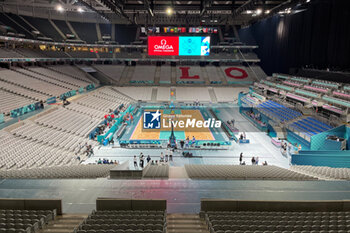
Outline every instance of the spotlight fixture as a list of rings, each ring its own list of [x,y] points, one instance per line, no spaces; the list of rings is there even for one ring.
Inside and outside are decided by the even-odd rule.
[[[77,11],[81,13],[85,11],[84,10],[82,7],[78,7],[77,10]]]
[[[62,12],[64,11],[64,7],[63,9],[62,5],[57,5],[56,8],[57,11]]]
[[[256,15],[260,15],[262,13],[262,9],[257,9],[256,11]]]
[[[265,14],[269,14],[270,12],[270,10],[266,10],[265,13]]]
[[[168,15],[172,15],[173,13],[173,9],[170,7],[169,6],[166,10],[166,14]]]

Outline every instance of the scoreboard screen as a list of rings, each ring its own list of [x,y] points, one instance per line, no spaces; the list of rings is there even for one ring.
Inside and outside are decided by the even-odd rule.
[[[208,56],[210,53],[210,37],[208,36],[203,37],[199,36],[148,36],[148,55],[163,56]]]

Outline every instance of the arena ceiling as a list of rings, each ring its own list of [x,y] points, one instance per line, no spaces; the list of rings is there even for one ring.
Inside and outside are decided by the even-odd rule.
[[[162,25],[166,24],[191,25],[225,25],[230,24],[245,25],[278,12],[285,11],[295,6],[309,2],[309,0],[228,0],[224,1],[218,0],[187,0],[185,1],[179,0],[85,0],[0,0],[0,6],[3,11],[20,14],[25,11],[28,14],[37,15],[48,14],[52,17],[59,9],[61,14],[70,14],[70,18],[74,14],[80,15],[84,14],[93,13],[103,18],[115,23],[127,23],[149,25]]]

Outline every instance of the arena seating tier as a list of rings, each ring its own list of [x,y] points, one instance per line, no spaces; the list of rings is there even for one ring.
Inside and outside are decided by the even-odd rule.
[[[39,58],[44,57],[44,55],[40,53],[40,50],[27,48],[17,48],[13,51],[16,51],[16,53],[21,54],[25,57],[35,58]]]
[[[74,153],[56,146],[48,145],[42,142],[38,142],[34,140],[30,140],[15,136],[5,131],[1,130],[0,133],[0,143],[1,147],[0,152],[0,168],[9,169],[29,168],[33,167],[50,166],[57,166],[71,164],[77,164],[80,162],[75,158],[78,157]]]
[[[176,87],[176,100],[179,101],[189,101],[198,100],[202,102],[210,102],[211,100],[207,87]]]
[[[93,211],[85,221],[78,227],[77,233],[116,233],[123,232],[146,233],[166,233],[166,211],[144,211],[122,210],[113,210],[109,211],[105,210],[100,210],[98,211]]]
[[[31,104],[35,102],[33,99],[31,99],[15,94],[5,91],[0,89],[0,113],[3,113],[8,114],[11,110],[15,109]]]
[[[314,135],[331,129],[332,127],[320,121],[319,121],[312,117],[308,117],[303,119],[302,119],[292,123],[292,124],[288,125],[290,126],[297,130],[297,131],[310,137]]]
[[[104,164],[100,165],[76,165],[64,166],[50,167],[36,168],[16,170],[7,170],[9,171],[0,170],[0,177],[4,179],[69,179],[89,179],[107,177],[109,174],[110,169],[114,168],[116,165],[111,164],[111,165]]]
[[[54,211],[46,210],[27,210],[5,209],[0,209],[0,233],[33,233],[38,232],[42,229],[44,229],[49,222],[53,220],[55,215]]]
[[[136,100],[150,101],[151,100],[152,92],[152,88],[150,87],[114,87],[112,88],[127,96],[131,96]]]
[[[85,144],[94,145],[99,144],[95,141],[90,141],[88,138],[89,133],[102,121],[104,116],[111,109],[115,110],[122,104],[128,106],[132,99],[124,95],[110,87],[106,87],[94,91],[72,103],[65,108],[61,107],[54,107],[31,119],[26,120],[19,123],[8,131],[0,130],[0,143],[1,147],[0,152],[0,166],[6,169],[25,168],[34,168],[46,166],[58,166],[79,164],[78,155],[81,160],[85,159]]]
[[[298,173],[290,170],[279,167],[273,166],[252,166],[244,165],[246,166],[238,165],[185,165],[185,168],[189,177],[193,179],[242,179],[271,180],[317,180],[317,178],[310,176]]]
[[[125,67],[124,65],[94,65],[93,67],[100,71],[107,76],[113,80],[113,81],[118,82],[120,81],[121,77],[121,75]]]
[[[58,78],[56,78],[48,76],[45,69],[40,67],[34,67],[36,68],[22,69],[17,69],[16,71],[31,77],[34,77],[43,81],[66,89],[66,93],[68,90],[72,90],[77,89],[77,86],[67,82]],[[61,78],[64,79],[64,77]]]
[[[67,52],[71,57],[76,58],[98,58],[95,52],[87,51],[70,51],[72,52]]]
[[[146,165],[148,166],[144,168],[143,173],[143,178],[168,178],[169,176],[169,165]]]
[[[85,41],[90,44],[94,44],[98,41],[96,27],[94,23],[90,23],[74,22],[70,22],[71,25],[74,29],[76,33],[77,33],[81,40]]]
[[[21,24],[15,21],[15,19],[11,18],[16,15],[12,14],[8,14],[0,13],[0,22],[2,22],[4,26],[5,25],[12,28],[12,29],[16,31],[17,35],[17,36],[22,37],[29,39],[34,39],[30,29],[28,30],[25,25],[22,26]]]
[[[139,65],[141,66],[136,66],[132,77],[131,78],[130,83],[145,84],[152,84],[154,83],[154,79],[156,66],[145,66]]]
[[[77,100],[76,103],[93,109],[105,112],[109,112],[110,109],[115,109],[121,105],[123,103],[125,107],[126,106],[130,103],[130,98],[126,97],[126,96],[115,91],[113,88],[108,87],[102,89],[97,92],[93,92]]]
[[[81,130],[77,128],[73,128],[72,131],[69,131],[68,128],[63,129],[58,127],[54,128],[44,127],[38,124],[36,124],[29,120],[25,120],[22,125],[11,131],[15,135],[20,137],[50,145],[70,151],[76,153],[80,151],[82,146],[87,142],[87,134],[93,129],[89,128],[85,129],[81,132]],[[97,144],[96,142],[92,142],[93,146]],[[94,122],[98,125],[98,120]],[[54,113],[59,114],[56,110]],[[73,124],[77,124],[74,121]]]
[[[22,16],[25,20],[27,20],[30,24],[35,25],[36,28],[44,35],[49,38],[51,38],[55,41],[60,42],[62,42],[64,38],[62,38],[62,37],[47,19],[41,18],[36,17]]]
[[[335,168],[319,166],[292,166],[291,168],[292,170],[302,172],[309,175],[323,177],[327,179],[335,179],[350,180],[350,169],[348,168]]]
[[[21,58],[25,57],[23,55],[18,53],[14,50],[12,50],[5,48],[0,48],[0,58]]]
[[[72,66],[68,66],[64,65],[66,66],[60,66],[53,69],[50,69],[42,67],[37,67],[29,68],[29,70],[36,73],[37,75],[40,74],[42,75],[58,81],[62,83],[69,84],[72,89],[76,89],[80,87],[84,87],[91,83],[91,80],[89,80],[81,74],[78,78],[71,75],[74,74],[79,74],[79,71],[75,70]]]
[[[68,58],[70,57],[69,54],[63,51],[57,51],[45,50],[41,50],[40,53],[44,56],[42,57],[57,58]]]
[[[219,233],[268,232],[313,232],[318,232],[322,233],[331,232],[348,232],[350,228],[349,224],[350,218],[349,212],[345,211],[323,212],[286,212],[278,211],[280,212],[272,211],[208,211],[206,215],[207,222],[211,233]]]
[[[75,84],[80,85],[86,85],[86,83],[91,83],[91,80],[85,76],[87,75],[77,67],[69,65],[62,65],[58,66],[50,66],[44,67],[53,71],[55,72],[51,74],[54,75],[57,73],[58,73],[62,75],[68,76],[74,79],[75,82],[79,81],[81,81]]]
[[[49,112],[45,115],[34,120],[38,124],[43,126],[52,128],[79,136],[83,137],[87,137],[90,131],[96,127],[100,123],[102,119],[98,119],[90,117],[80,113],[63,108],[58,108],[57,110]]]
[[[33,75],[34,76],[28,76],[19,72],[15,70],[0,70],[0,79],[7,82],[26,88],[32,90],[51,96],[58,96],[63,93],[64,93],[70,90],[69,89],[47,82],[44,80],[37,78]],[[21,70],[20,68],[19,71]]]
[[[276,119],[281,122],[284,122],[292,120],[301,116],[303,115],[301,113],[286,107],[280,104],[270,100],[267,101],[262,103],[257,106],[258,109],[269,116],[270,116],[275,119]]]
[[[169,101],[171,91],[170,87],[158,87],[157,90],[157,101]]]

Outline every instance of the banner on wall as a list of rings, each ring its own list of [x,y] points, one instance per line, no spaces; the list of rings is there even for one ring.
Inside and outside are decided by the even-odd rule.
[[[52,104],[56,103],[56,97],[50,97],[52,98],[48,98],[46,102],[48,103],[46,104]]]
[[[86,91],[91,90],[95,88],[95,84],[90,84],[85,87]]]
[[[40,103],[38,102],[36,103],[34,103],[26,106],[20,107],[22,108],[15,109],[11,111],[10,112],[11,117],[14,118],[36,110],[39,109],[40,109]]]
[[[0,114],[0,123],[3,123],[4,121],[4,114]]]
[[[61,95],[60,94],[60,99],[63,100],[63,96],[64,97],[68,98],[76,95],[76,90],[72,90],[72,91],[67,92]]]

